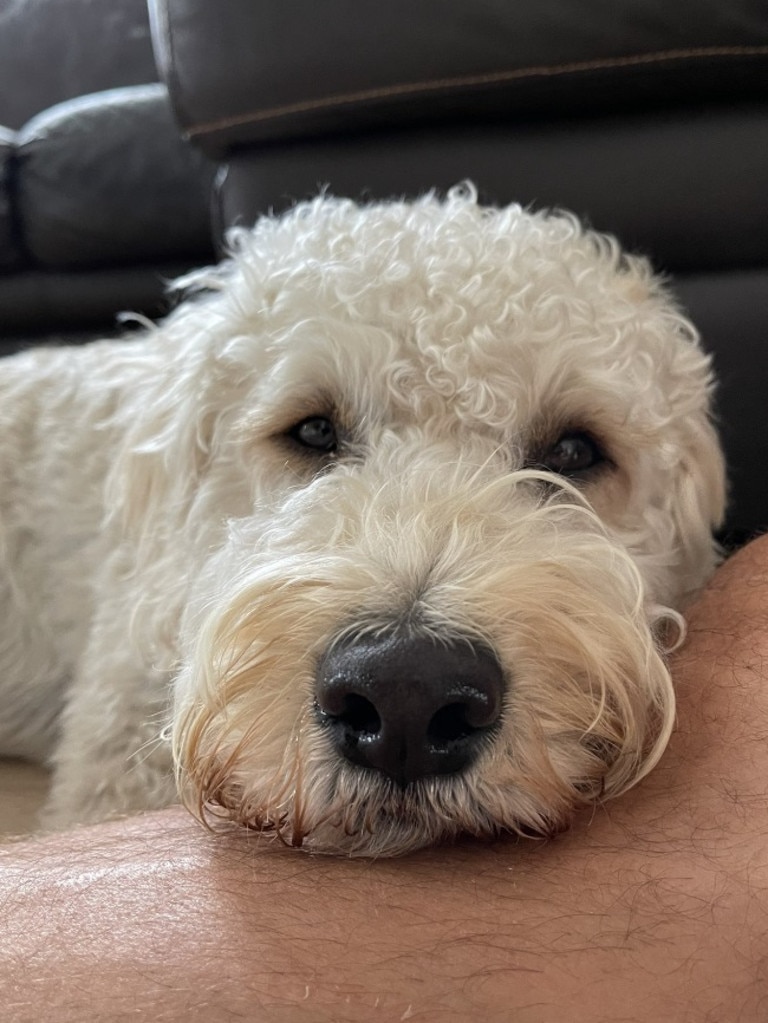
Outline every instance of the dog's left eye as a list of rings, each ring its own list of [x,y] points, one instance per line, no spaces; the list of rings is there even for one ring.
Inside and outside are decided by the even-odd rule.
[[[338,439],[336,429],[333,423],[329,418],[321,416],[311,416],[298,423],[288,431],[288,435],[301,446],[322,454],[329,454],[335,452],[338,447]]]
[[[542,466],[548,470],[569,477],[578,476],[605,461],[605,457],[598,444],[589,434],[579,431],[563,433],[558,439],[546,452],[541,460]]]

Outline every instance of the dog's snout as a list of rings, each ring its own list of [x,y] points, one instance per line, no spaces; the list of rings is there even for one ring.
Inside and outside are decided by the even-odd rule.
[[[439,642],[429,637],[397,633],[365,638],[332,647],[319,664],[315,697],[321,723],[327,728],[337,751],[349,762],[381,772],[403,787],[424,777],[456,773],[468,767],[491,738],[500,721],[504,695],[504,675],[497,657],[486,647],[462,640]]]

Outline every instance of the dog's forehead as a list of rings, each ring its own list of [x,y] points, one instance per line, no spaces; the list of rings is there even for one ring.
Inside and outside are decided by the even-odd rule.
[[[514,205],[498,211],[471,204],[395,203],[360,209],[349,203],[328,202],[270,225],[270,231],[256,229],[250,249],[244,250],[244,271],[248,271],[249,256],[256,260],[267,292],[275,303],[295,310],[302,300],[366,321],[429,319],[435,327],[468,317],[491,324],[523,317],[551,326],[554,318],[561,326],[566,317],[627,316],[652,288],[653,280],[646,262],[625,258],[614,241],[583,229],[574,216],[529,213]]]
[[[607,359],[628,376],[630,364],[642,361],[641,349],[653,343],[636,302],[627,296],[626,289],[604,270],[601,280],[579,280],[579,261],[574,268],[565,254],[536,262],[531,254],[449,251],[437,261],[431,249],[394,260],[389,275],[363,257],[325,267],[315,264],[293,275],[273,304],[269,318],[270,362],[281,365],[294,381],[298,376],[335,386],[340,379],[351,385],[359,375],[407,403],[418,387],[451,398],[480,389],[490,397],[541,394],[554,386],[575,386],[577,379],[604,374]],[[583,267],[583,277],[589,278],[589,268]],[[592,266],[592,278],[601,276]]]
[[[685,378],[700,386],[705,368],[696,352],[693,332],[658,285],[645,261],[624,257],[615,241],[584,230],[572,216],[529,213],[515,206],[491,211],[458,198],[452,202],[392,203],[362,209],[349,202],[317,201],[285,218],[265,222],[242,245],[224,298],[255,342],[249,356],[259,377],[259,393],[289,402],[291,394],[321,393],[360,407],[363,414],[387,404],[414,416],[454,414],[493,426],[518,423],[543,407],[563,406],[565,416],[587,403],[612,407],[616,419],[627,406],[659,408]]]

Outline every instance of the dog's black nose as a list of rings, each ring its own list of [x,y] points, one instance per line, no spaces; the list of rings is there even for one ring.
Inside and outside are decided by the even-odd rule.
[[[411,636],[401,632],[359,639],[352,643],[334,645],[319,663],[315,697],[321,723],[327,728],[339,753],[351,763],[383,772],[402,787],[423,777],[459,772],[471,764],[500,723],[504,693],[504,676],[497,658],[488,648],[462,640],[439,642],[424,636]]]

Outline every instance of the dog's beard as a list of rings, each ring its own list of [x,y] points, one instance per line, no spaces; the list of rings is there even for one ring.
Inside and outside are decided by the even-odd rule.
[[[463,774],[426,777],[403,787],[375,771],[342,764],[327,746],[309,711],[303,724],[291,738],[279,769],[270,775],[255,768],[259,753],[248,756],[246,740],[236,746],[227,757],[209,758],[207,777],[199,774],[206,757],[197,758],[194,812],[209,821],[225,819],[277,837],[283,843],[317,852],[370,856],[393,856],[464,835],[487,839],[508,831],[527,837],[546,837],[566,828],[574,811],[601,796],[618,755],[615,743],[596,735],[562,737],[546,746],[542,740],[525,742],[528,766],[521,768],[505,746],[492,743],[478,764]]]
[[[512,520],[504,501],[501,515],[482,491],[447,497],[426,523],[423,516],[395,532],[381,564],[381,536],[366,544],[376,506],[356,510],[365,529],[344,522],[344,544],[319,550],[291,534],[282,558],[273,551],[235,571],[243,550],[258,546],[242,533],[211,574],[221,590],[187,626],[195,642],[177,682],[175,749],[183,797],[199,815],[222,816],[275,834],[290,845],[344,854],[393,855],[465,833],[490,836],[501,831],[546,835],[566,827],[575,810],[598,798],[618,794],[639,780],[660,759],[675,717],[671,683],[653,632],[662,621],[679,617],[662,609],[649,609],[636,565],[584,506],[547,500],[522,509]],[[404,615],[434,637],[470,635],[495,649],[509,681],[501,729],[474,763],[461,775],[424,778],[402,789],[374,771],[352,767],[333,752],[314,712],[313,678],[316,662],[335,637],[387,627]],[[398,581],[392,567],[411,561],[410,578]],[[378,487],[376,501],[385,499],[385,487]],[[320,526],[311,535],[328,535]]]
[[[673,716],[672,701],[661,703],[658,697],[670,680],[649,631],[622,621],[626,640],[619,645],[623,657],[608,667],[602,660],[595,633],[584,634],[582,651],[569,648],[568,658],[581,658],[582,678],[575,677],[572,661],[553,656],[512,681],[504,713],[506,722],[471,767],[462,774],[424,778],[403,788],[377,772],[342,762],[316,718],[310,673],[297,674],[288,686],[280,686],[279,660],[265,648],[228,675],[229,689],[211,701],[192,703],[176,722],[177,755],[185,798],[200,817],[223,817],[278,836],[284,843],[317,851],[370,856],[395,855],[461,835],[490,836],[506,831],[527,835],[549,835],[566,827],[575,811],[600,797],[615,795],[629,787],[653,766],[664,748]],[[626,652],[634,644],[631,665]],[[558,647],[552,629],[549,643]]]
[[[536,822],[526,826],[521,819],[513,817],[506,824],[491,800],[485,800],[467,778],[456,776],[429,777],[401,788],[388,779],[369,771],[354,771],[335,764],[317,784],[297,793],[285,808],[268,802],[264,806],[233,791],[222,793],[223,800],[208,807],[208,819],[221,816],[268,834],[273,834],[286,844],[319,852],[371,857],[399,855],[462,835],[487,838],[508,830],[528,836],[552,834],[559,826],[555,819],[539,816],[531,805],[524,817]]]

